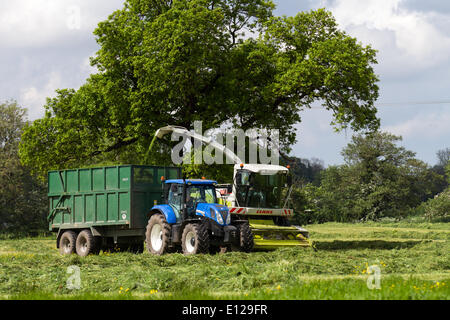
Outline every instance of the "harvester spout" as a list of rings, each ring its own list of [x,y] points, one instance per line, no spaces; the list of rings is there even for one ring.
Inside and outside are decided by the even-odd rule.
[[[232,151],[225,146],[220,144],[215,141],[210,137],[206,137],[194,132],[192,132],[187,129],[183,127],[177,126],[168,126],[160,128],[156,132],[154,136],[161,139],[166,135],[172,133],[176,133],[180,135],[189,137],[206,144],[221,152],[231,161],[235,164],[239,164],[244,162]]]

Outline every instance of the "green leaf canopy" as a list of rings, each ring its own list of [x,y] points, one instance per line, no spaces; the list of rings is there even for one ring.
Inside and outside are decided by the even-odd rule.
[[[140,163],[157,128],[170,124],[190,128],[195,120],[203,120],[203,130],[228,125],[246,130],[252,128],[279,129],[282,147],[287,153],[296,139],[295,125],[301,121],[301,111],[318,102],[333,113],[336,129],[350,127],[355,130],[373,130],[380,127],[374,103],[378,96],[377,78],[373,69],[376,53],[370,46],[365,46],[339,29],[333,16],[325,10],[302,12],[292,17],[273,17],[274,4],[267,0],[177,0],[171,1],[127,0],[122,9],[115,12],[105,21],[100,23],[94,33],[100,48],[91,62],[98,70],[77,90],[58,90],[56,98],[47,100],[46,116],[25,128],[20,153],[23,162],[42,173],[49,169],[103,162],[127,162]],[[152,162],[167,157],[168,147],[161,146],[159,155],[154,155]]]

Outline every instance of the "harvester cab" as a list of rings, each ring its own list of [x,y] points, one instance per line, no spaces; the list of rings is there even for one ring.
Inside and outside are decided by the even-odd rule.
[[[217,182],[209,180],[179,179],[163,181],[163,192],[164,204],[153,206],[146,232],[146,240],[149,251],[154,254],[162,254],[180,245],[184,254],[206,253],[219,249],[235,247],[242,243],[253,243],[253,237],[251,233],[243,234],[248,238],[242,239],[241,229],[250,228],[247,221],[239,221],[232,223],[229,208],[218,203],[216,193]],[[249,251],[253,248],[248,245],[240,248],[244,251]]]

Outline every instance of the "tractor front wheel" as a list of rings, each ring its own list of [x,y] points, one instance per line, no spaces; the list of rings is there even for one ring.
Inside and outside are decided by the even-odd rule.
[[[146,240],[147,250],[152,254],[158,255],[162,255],[168,251],[170,242],[170,226],[167,222],[165,218],[162,214],[154,214],[149,220],[146,231]]]
[[[190,255],[204,253],[208,253],[210,245],[209,238],[209,234],[206,225],[202,223],[196,223],[192,224],[187,224],[183,230],[182,239],[182,250],[185,255]]]
[[[239,242],[238,244],[234,245],[232,245],[232,250],[235,251],[240,251],[248,253],[252,251],[254,246],[254,239],[252,231],[250,226],[249,223],[243,223],[238,226]]]

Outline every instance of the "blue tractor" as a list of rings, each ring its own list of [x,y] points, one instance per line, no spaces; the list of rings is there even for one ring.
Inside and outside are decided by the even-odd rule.
[[[236,248],[242,251],[249,252],[253,249],[253,236],[247,220],[231,220],[231,215],[227,206],[218,204],[216,193],[216,182],[210,180],[179,179],[163,181],[163,204],[154,206],[151,211],[145,234],[147,248],[150,253],[157,255],[175,251],[181,248],[182,252],[187,255],[230,250]]]

